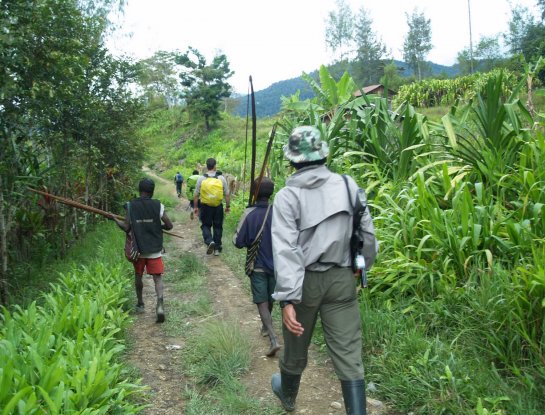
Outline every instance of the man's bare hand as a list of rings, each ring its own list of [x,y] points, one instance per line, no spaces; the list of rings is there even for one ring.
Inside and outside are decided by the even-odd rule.
[[[297,336],[303,335],[304,329],[301,324],[297,321],[296,317],[296,313],[294,308],[292,304],[286,304],[286,306],[282,309],[283,321],[284,324],[288,330]]]

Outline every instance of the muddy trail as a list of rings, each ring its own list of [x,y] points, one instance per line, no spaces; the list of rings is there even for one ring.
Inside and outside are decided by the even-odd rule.
[[[188,253],[194,254],[207,268],[206,281],[213,308],[212,316],[192,316],[182,323],[181,333],[184,325],[190,326],[211,318],[225,320],[237,325],[243,336],[250,341],[252,348],[252,362],[249,371],[241,380],[247,389],[249,395],[258,401],[272,403],[278,406],[278,413],[283,413],[278,400],[270,390],[270,381],[272,374],[278,371],[278,359],[283,349],[273,359],[265,356],[269,344],[268,339],[260,335],[261,325],[257,309],[253,303],[244,276],[236,276],[222,259],[227,249],[219,256],[206,255],[198,220],[189,220],[188,201],[181,197],[175,209],[185,219],[175,222],[173,232],[183,238],[170,237],[165,244],[165,284],[164,291],[166,319],[169,320],[169,310],[184,302],[184,295],[176,291],[169,282],[169,274],[175,279],[181,271],[172,266],[173,259]],[[155,294],[152,278],[144,276],[144,300],[146,307],[143,313],[136,314],[129,336],[132,342],[128,358],[131,364],[138,369],[143,381],[150,389],[145,403],[150,406],[143,411],[149,415],[165,415],[184,414],[185,392],[192,380],[184,376],[182,365],[182,352],[185,346],[184,336],[175,336],[162,325],[155,322]],[[302,378],[295,414],[345,414],[340,386],[326,353],[321,352],[313,345],[309,353],[309,364]],[[382,403],[368,398],[368,414],[375,415],[389,414]],[[276,306],[273,312],[275,329],[281,340],[279,310]],[[223,245],[231,244],[232,236],[225,232],[223,238]],[[174,184],[168,182],[175,197]],[[165,182],[162,178],[153,175],[155,180]]]

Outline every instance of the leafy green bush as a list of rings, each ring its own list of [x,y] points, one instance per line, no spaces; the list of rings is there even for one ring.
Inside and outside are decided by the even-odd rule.
[[[57,283],[51,285],[50,293],[44,294],[44,305],[37,305],[35,301],[27,308],[15,307],[13,311],[3,310],[0,332],[0,406],[5,414],[69,413],[95,414],[116,413],[130,414],[139,412],[139,406],[129,397],[141,391],[142,387],[127,380],[128,375],[119,360],[124,348],[121,333],[130,321],[125,306],[126,275],[123,271],[123,265],[107,266],[98,261],[86,267],[76,268],[62,275]]]

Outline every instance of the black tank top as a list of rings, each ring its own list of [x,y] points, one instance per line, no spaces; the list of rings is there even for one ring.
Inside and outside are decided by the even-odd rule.
[[[151,254],[161,252],[163,247],[163,238],[160,214],[161,204],[158,200],[146,198],[140,198],[130,201],[130,217],[131,227],[134,233],[139,250],[141,254]]]

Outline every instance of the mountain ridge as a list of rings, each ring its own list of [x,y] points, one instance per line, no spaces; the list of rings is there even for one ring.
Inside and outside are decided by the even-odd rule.
[[[292,78],[275,82],[265,88],[255,92],[256,110],[256,116],[259,118],[272,116],[280,112],[281,106],[281,96],[287,97],[293,95],[299,90],[301,100],[309,99],[314,97],[314,93],[307,83],[300,77]],[[458,64],[449,66],[437,64],[432,62],[426,62],[430,68],[431,75],[435,76],[443,74],[448,78],[458,76],[460,72]],[[247,94],[236,97],[240,99],[239,103],[231,113],[242,117],[246,117],[246,108]],[[400,73],[402,77],[411,77],[415,73],[404,61],[392,60],[401,69]],[[308,74],[316,79],[318,75],[318,69]],[[361,87],[367,86],[363,84]]]

